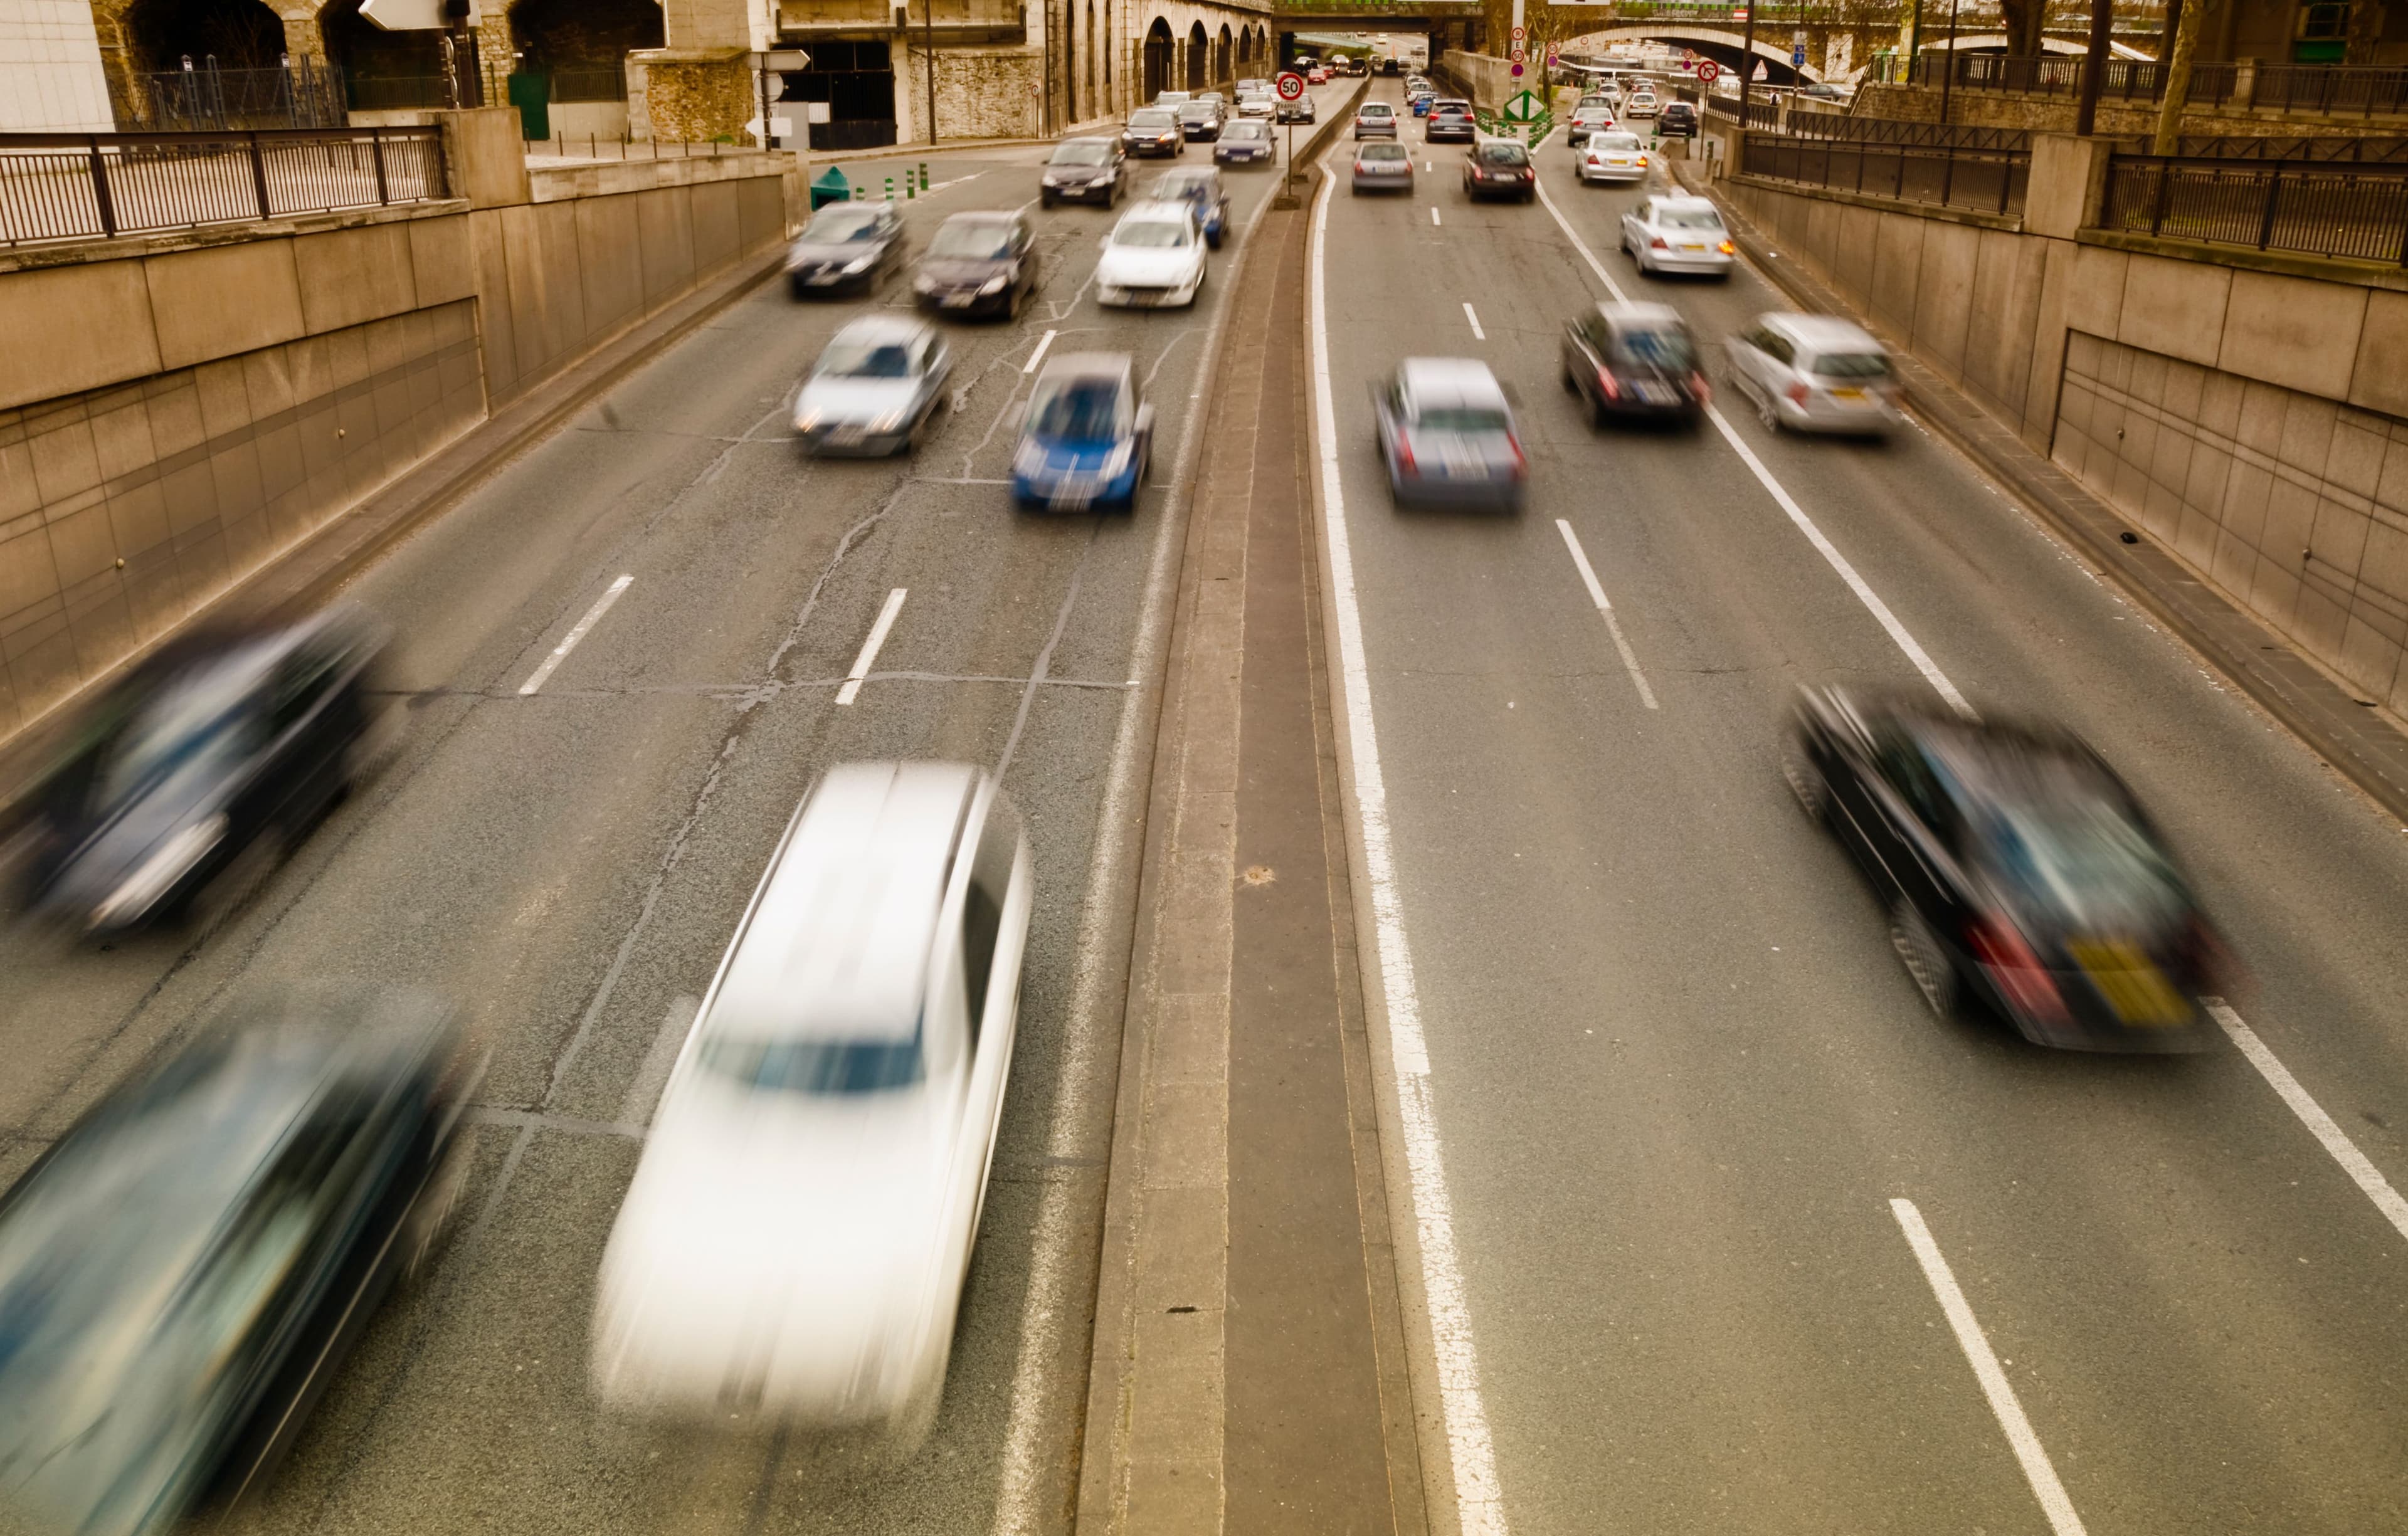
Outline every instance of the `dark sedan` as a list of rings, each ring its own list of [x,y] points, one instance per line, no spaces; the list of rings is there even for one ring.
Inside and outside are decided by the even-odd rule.
[[[1426,114],[1426,140],[1432,142],[1444,141],[1473,142],[1477,135],[1476,117],[1471,104],[1465,100],[1441,98],[1431,101]]]
[[[913,285],[920,305],[952,313],[997,315],[1016,319],[1025,301],[1035,292],[1039,278],[1033,231],[1024,215],[1009,211],[957,213],[946,219],[932,237]]]
[[[1676,100],[1663,105],[1657,119],[1656,132],[1660,138],[1695,137],[1699,130],[1696,107],[1690,103]]]
[[[900,214],[892,202],[835,204],[818,212],[790,248],[786,269],[790,292],[796,300],[843,290],[867,290],[901,266],[907,254]]]
[[[139,665],[97,702],[24,803],[28,905],[37,914],[88,933],[108,933],[170,917],[195,916],[208,920],[232,908],[352,781],[367,745],[369,670],[383,643],[382,630],[353,611],[336,611],[284,629],[213,629],[173,642]]]
[[[1048,208],[1062,201],[1094,202],[1108,207],[1117,203],[1125,190],[1125,156],[1118,139],[1089,137],[1065,140],[1056,146],[1040,177],[1040,201]]]
[[[1270,164],[1276,161],[1276,144],[1271,124],[1260,119],[1242,118],[1230,123],[1215,145],[1213,157],[1216,164]]]
[[[204,1503],[238,1509],[289,1445],[391,1282],[429,1258],[466,1171],[461,1118],[480,1073],[449,1009],[426,996],[311,987],[246,1005],[114,1090],[48,1148],[0,1201],[0,1525],[101,1536],[152,1536]]]
[[[1472,199],[1494,196],[1512,197],[1527,203],[1536,197],[1535,171],[1526,146],[1512,140],[1494,139],[1476,144],[1465,158],[1462,172],[1462,190]]]
[[[1130,156],[1176,156],[1183,153],[1184,137],[1177,109],[1169,107],[1143,107],[1131,112],[1121,136],[1122,149]]]
[[[1604,302],[1568,324],[1561,346],[1564,388],[1582,396],[1598,426],[1612,418],[1662,420],[1695,424],[1711,396],[1693,334],[1680,313],[1667,305]]]
[[[2080,739],[2048,726],[1963,719],[1914,698],[1856,697],[1836,689],[1804,690],[1784,750],[1784,773],[1801,804],[1852,851],[1889,908],[1893,944],[1928,1004],[1944,1017],[1967,1001],[1988,1005],[2034,1044],[2092,1050],[2170,1051],[2200,1048],[2207,1036],[2199,998],[2226,990],[2232,980],[2223,946],[2156,828],[2120,778]]]
[[[1192,141],[1207,142],[1218,139],[1225,121],[1225,108],[1217,98],[1197,97],[1182,104],[1176,109],[1181,128],[1186,138]]]

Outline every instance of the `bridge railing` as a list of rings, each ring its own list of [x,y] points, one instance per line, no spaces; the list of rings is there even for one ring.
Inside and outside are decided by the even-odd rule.
[[[1943,82],[1943,73],[1954,67],[1954,89],[2071,97],[2079,95],[2086,59],[2077,54],[2052,54],[2029,57],[1997,54],[1950,54],[1934,51],[1916,60],[1911,78],[1916,83],[1938,89]],[[2167,82],[2167,65],[2156,60],[2109,59],[2100,84],[2102,100],[2162,101]],[[2227,62],[2195,63],[2184,100],[2190,105],[2221,106],[2234,100],[2239,82],[2239,65]]]
[[[2030,156],[2028,149],[1979,149],[1754,132],[1741,137],[1739,169],[1744,174],[1815,187],[2009,216],[2020,213],[2028,189]]]
[[[2111,158],[2101,218],[2104,229],[2217,244],[2408,265],[2408,164],[2244,160],[2116,153]]]

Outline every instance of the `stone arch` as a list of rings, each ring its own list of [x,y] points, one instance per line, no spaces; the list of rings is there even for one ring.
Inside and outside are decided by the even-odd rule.
[[[1234,45],[1232,29],[1224,22],[1213,44],[1212,79],[1217,83],[1234,79]]]
[[[353,108],[375,110],[391,96],[396,106],[419,106],[427,104],[398,101],[399,92],[390,88],[392,82],[426,78],[439,79],[442,74],[442,49],[436,33],[423,31],[388,32],[358,15],[360,0],[329,0],[318,16],[326,56],[343,70]]]
[[[1168,21],[1158,16],[1148,30],[1143,46],[1143,55],[1141,102],[1151,102],[1161,91],[1170,88],[1176,45]]]
[[[1198,21],[1191,24],[1185,47],[1184,89],[1194,92],[1205,89],[1208,64],[1209,41],[1202,23]]]
[[[618,63],[632,50],[666,47],[663,11],[656,0],[519,0],[509,7],[509,27],[521,66],[533,71]]]
[[[121,12],[122,35],[130,67],[136,73],[175,71],[186,56],[198,64],[212,57],[224,69],[277,67],[287,50],[281,18],[261,0],[133,0]]]

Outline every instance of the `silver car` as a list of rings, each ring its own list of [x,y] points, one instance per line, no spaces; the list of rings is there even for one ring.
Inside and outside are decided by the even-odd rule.
[[[1706,198],[1684,194],[1659,194],[1642,199],[1623,214],[1620,245],[1644,275],[1676,272],[1727,277],[1737,252],[1714,204]]]
[[[1397,191],[1411,193],[1414,187],[1413,166],[1408,150],[1399,142],[1368,142],[1359,147],[1354,159],[1351,188],[1354,193],[1382,191]]]
[[[1398,135],[1398,125],[1393,106],[1385,102],[1364,102],[1355,114],[1353,126],[1354,138],[1360,140],[1368,136],[1383,136],[1394,138]]]
[[[1645,178],[1651,159],[1637,135],[1623,130],[1594,133],[1574,155],[1580,179],[1585,183],[1641,181]]]
[[[1859,325],[1838,317],[1768,312],[1726,341],[1730,381],[1755,400],[1760,419],[1769,429],[1883,435],[1900,423],[1897,375],[1885,348]]]
[[[886,454],[914,450],[923,439],[931,418],[943,403],[953,363],[949,349],[933,326],[912,317],[879,314],[853,320],[832,338],[799,388],[794,403],[794,431],[802,448],[815,454]]]
[[[1388,382],[1375,389],[1378,439],[1397,503],[1477,504],[1519,509],[1527,478],[1527,463],[1503,389],[1486,364],[1474,359],[1407,358]]]

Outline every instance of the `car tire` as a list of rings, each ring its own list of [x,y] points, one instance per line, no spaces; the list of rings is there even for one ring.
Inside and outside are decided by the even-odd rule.
[[[1027,291],[1016,285],[1008,295],[1004,312],[1007,322],[1016,321],[1021,315]]]
[[[406,1216],[399,1279],[406,1286],[423,1278],[431,1268],[431,1262],[453,1219],[473,1164],[467,1135],[456,1133],[436,1169],[430,1173]]]
[[[1045,209],[1053,209],[1056,205],[1056,197],[1051,191],[1040,192],[1040,206]]]
[[[1902,896],[1892,906],[1890,930],[1893,947],[1935,1017],[1945,1020],[1956,1017],[1960,990],[1956,972],[1922,913]]]
[[[1818,825],[1826,823],[1829,818],[1830,797],[1828,782],[1796,734],[1784,736],[1779,763],[1783,776],[1804,813]]]
[[[1756,392],[1757,400],[1757,412],[1760,422],[1769,433],[1779,434],[1783,430],[1783,424],[1772,395],[1770,391],[1759,389]]]

